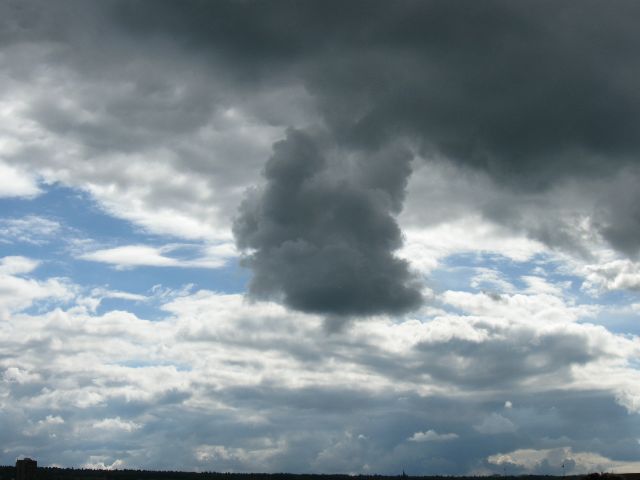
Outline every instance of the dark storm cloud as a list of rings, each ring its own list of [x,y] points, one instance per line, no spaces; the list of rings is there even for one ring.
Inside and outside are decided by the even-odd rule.
[[[636,88],[640,67],[636,53],[640,38],[636,27],[640,12],[638,2],[620,1],[604,6],[601,2],[415,1],[294,2],[216,1],[180,1],[114,1],[97,4],[68,1],[47,8],[47,2],[8,2],[3,8],[12,22],[3,31],[7,40],[44,40],[73,43],[76,64],[89,70],[104,61],[115,71],[127,67],[117,59],[143,57],[139,49],[131,49],[125,38],[133,36],[140,48],[166,53],[168,61],[181,47],[184,56],[200,56],[226,68],[215,71],[251,86],[298,80],[313,93],[336,138],[373,149],[400,134],[412,135],[426,150],[438,152],[458,161],[484,168],[504,179],[518,178],[522,186],[541,186],[558,176],[609,170],[618,162],[634,162],[640,146],[640,97]],[[87,55],[82,45],[89,45],[94,56]]]
[[[393,256],[393,252],[401,246],[401,232],[392,215],[400,209],[410,169],[411,154],[400,147],[384,153],[383,161],[376,155],[354,162],[355,174],[350,174],[350,168],[331,168],[319,141],[303,131],[289,130],[286,139],[274,144],[274,153],[265,166],[266,186],[262,189],[252,191],[240,207],[240,213],[234,224],[234,232],[240,249],[252,249],[245,262],[255,271],[249,290],[256,296],[281,298],[287,305],[300,310],[338,316],[365,315],[380,313],[400,313],[419,306],[421,300],[419,288],[409,271],[407,262]],[[343,176],[335,172],[344,169]]]
[[[637,169],[624,169],[619,172],[616,180],[610,188],[599,194],[599,203],[600,209],[596,218],[600,230],[614,248],[631,256],[638,255],[640,247],[640,203],[640,194],[638,186],[640,179]]]
[[[342,2],[191,2],[127,2],[117,10],[120,21],[132,31],[176,36],[179,42],[227,61],[235,70],[260,74],[259,81],[285,74],[298,76],[320,98],[320,107],[336,132],[368,146],[378,145],[402,132],[417,136],[424,145],[455,159],[487,168],[503,175],[532,174],[543,176],[572,173],[576,167],[597,167],[600,154],[612,161],[635,156],[639,147],[640,96],[635,87],[640,71],[636,51],[640,38],[636,28],[640,7],[636,2],[622,1],[606,7],[600,2],[538,2],[532,3],[455,1],[351,2],[345,6]]]

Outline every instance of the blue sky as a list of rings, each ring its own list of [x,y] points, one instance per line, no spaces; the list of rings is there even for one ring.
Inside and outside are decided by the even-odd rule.
[[[340,9],[334,4],[226,2],[34,2],[3,2],[0,13],[0,465],[29,455],[42,465],[208,471],[421,474],[640,472],[640,242],[637,205],[640,146],[631,126],[640,118],[635,85],[638,9],[633,3],[575,9],[578,4],[522,6],[502,1],[462,9],[449,2],[367,2],[367,13]],[[615,43],[600,45],[586,19],[597,17]]]

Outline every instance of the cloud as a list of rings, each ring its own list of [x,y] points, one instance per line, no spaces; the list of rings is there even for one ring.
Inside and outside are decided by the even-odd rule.
[[[524,313],[504,318],[501,310],[440,315],[434,318],[396,321],[380,316],[352,324],[339,335],[323,335],[323,317],[297,312],[271,302],[246,302],[241,294],[227,295],[201,290],[162,300],[166,316],[150,321],[125,311],[93,312],[75,305],[29,314],[11,315],[0,323],[0,382],[3,458],[14,456],[28,443],[42,464],[78,465],[100,463],[139,468],[221,469],[239,471],[340,471],[394,473],[400,463],[410,470],[462,474],[485,462],[487,457],[516,449],[549,449],[571,445],[576,452],[594,452],[613,459],[615,451],[637,446],[638,415],[639,381],[631,365],[638,354],[637,341],[584,323],[558,321],[544,316],[533,322]],[[505,431],[506,419],[519,427],[508,432],[508,445],[496,431]],[[423,460],[426,446],[441,461]],[[41,422],[49,415],[65,422]],[[503,410],[506,397],[512,402],[510,410]],[[416,432],[416,425],[430,426]]]
[[[38,267],[39,261],[19,256],[0,257],[0,318],[6,319],[13,313],[18,312],[30,307],[39,301],[51,301],[55,303],[64,303],[71,300],[76,295],[72,286],[65,278],[50,278],[42,281],[30,278],[24,278],[24,275],[31,273]]]
[[[21,218],[4,218],[0,219],[0,242],[14,243],[18,242],[37,245],[41,245],[47,243],[53,239],[54,235],[61,230],[61,226],[59,222],[41,216],[33,215],[29,215]]]
[[[144,295],[115,290],[110,290],[106,288],[95,288],[86,296],[79,296],[76,299],[77,306],[85,307],[94,314],[104,299],[116,299],[137,302],[148,302],[152,298]]]
[[[523,468],[525,472],[549,473],[556,474],[562,473],[583,474],[597,472],[613,472],[620,474],[637,472],[640,467],[640,462],[621,460],[614,460],[593,452],[574,452],[571,447],[536,450],[534,449],[524,449],[516,450],[506,454],[491,455],[487,462],[498,465],[514,465]]]
[[[223,266],[228,259],[236,255],[236,251],[231,244],[208,245],[204,247],[198,246],[201,256],[187,259],[171,257],[164,254],[192,246],[190,245],[173,244],[162,247],[154,247],[146,245],[129,245],[84,253],[79,255],[79,259],[114,265],[118,270],[143,266],[160,267],[203,268],[218,268]]]
[[[285,140],[274,145],[274,151],[265,168],[266,185],[260,189],[250,190],[233,225],[238,248],[248,251],[245,262],[255,273],[249,290],[255,297],[280,298],[290,307],[303,311],[340,316],[402,313],[417,307],[421,304],[420,287],[410,271],[407,262],[396,257],[393,253],[402,246],[401,233],[392,215],[401,209],[411,156],[401,149],[385,152],[384,156],[357,159],[352,167],[357,172],[351,177],[334,178],[335,173],[328,168],[328,161],[317,140],[307,133],[290,129]],[[388,156],[394,157],[394,162],[388,163]],[[348,175],[346,169],[339,171]]]
[[[424,432],[417,432],[407,439],[411,442],[435,442],[448,441],[453,440],[458,438],[458,435],[454,433],[450,433],[440,434],[432,430],[428,430]]]
[[[153,247],[141,245],[133,245],[100,250],[83,254],[79,258],[85,260],[94,261],[113,264],[123,268],[135,266],[175,266],[180,264],[177,260],[162,255],[158,249]]]
[[[111,290],[107,290],[102,288],[98,288],[91,291],[92,296],[96,296],[102,299],[107,298],[111,298],[127,300],[136,301],[144,301],[148,299],[148,297],[139,294],[135,294],[128,292],[119,291]]]
[[[22,370],[17,367],[9,367],[4,371],[3,376],[3,380],[6,382],[15,382],[20,384],[34,381],[40,379],[39,375]]]
[[[40,263],[36,260],[20,256],[8,256],[0,258],[0,273],[7,275],[17,275],[29,273],[36,269]]]
[[[43,181],[42,187],[57,183],[88,192],[107,213],[133,222],[147,231],[186,239],[215,241],[230,238],[229,223],[244,188],[257,173],[273,142],[282,135],[284,127],[257,118],[235,93],[236,89],[220,76],[218,87],[213,87],[212,72],[205,66],[199,66],[177,53],[135,47],[136,41],[130,44],[132,56],[127,75],[116,74],[123,50],[106,48],[100,61],[95,63],[95,54],[87,51],[92,33],[86,26],[101,24],[108,30],[120,28],[108,22],[102,8],[73,8],[87,23],[78,26],[73,20],[60,18],[55,10],[42,17],[37,13],[48,8],[40,4],[32,14],[37,23],[24,31],[26,36],[3,46],[1,68],[8,73],[2,80],[0,103],[1,133],[12,146],[3,156],[3,167]],[[266,91],[257,89],[249,104],[273,110],[271,104],[286,94],[278,89]],[[46,40],[50,21],[68,23],[65,38],[55,43],[55,48]],[[287,88],[287,101],[294,105],[293,92]],[[301,103],[305,103],[303,90],[298,88]],[[33,60],[26,66],[22,60],[26,56]],[[6,184],[13,187],[21,184],[16,180]],[[174,72],[174,79],[166,78],[169,71]]]
[[[480,424],[474,426],[474,429],[481,433],[493,435],[496,434],[510,433],[515,432],[517,428],[512,421],[495,412],[484,418]]]
[[[621,289],[625,289],[637,291],[640,290],[640,265],[636,262],[626,259],[614,259],[598,264],[586,265],[582,269],[585,279],[583,286],[585,290],[595,294]]]
[[[34,197],[42,193],[35,178],[30,174],[10,165],[4,163],[0,163],[0,198],[9,197]],[[0,146],[0,155],[2,152],[2,146]]]
[[[142,426],[132,421],[125,421],[118,417],[114,418],[106,418],[99,421],[93,423],[93,427],[97,429],[108,430],[123,430],[129,432],[137,429]]]

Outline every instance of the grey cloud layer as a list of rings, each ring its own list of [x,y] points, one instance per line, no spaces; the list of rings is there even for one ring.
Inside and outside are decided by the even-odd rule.
[[[121,310],[95,314],[79,307],[30,315],[15,313],[0,324],[0,393],[4,402],[0,414],[1,462],[8,463],[27,449],[43,463],[144,468],[316,472],[439,473],[500,472],[503,466],[487,462],[490,456],[521,449],[571,448],[576,452],[594,452],[620,462],[635,460],[640,450],[636,438],[640,392],[632,364],[638,356],[637,341],[592,325],[566,321],[575,314],[559,298],[546,295],[505,295],[502,302],[480,293],[450,292],[448,301],[455,308],[466,307],[464,314],[442,314],[425,323],[412,319],[396,324],[380,318],[352,324],[342,335],[323,335],[321,318],[292,312],[272,303],[245,303],[241,296],[202,291],[176,297],[163,305],[168,316],[151,322]],[[414,434],[431,430],[447,437],[438,441],[410,442]],[[507,300],[524,306],[509,318],[500,309]],[[537,473],[560,473],[559,462],[533,467]],[[532,322],[532,317],[555,300],[557,309]],[[582,472],[589,468],[582,461],[567,466],[567,472]],[[508,469],[523,473],[531,470],[514,463]],[[567,368],[552,369],[550,363]]]
[[[338,8],[339,3],[285,2],[267,6],[258,2],[228,2],[214,5],[198,1],[177,6],[170,2],[127,2],[118,10],[120,22],[137,34],[177,35],[178,42],[200,49],[214,59],[221,58],[239,73],[258,73],[258,82],[285,75],[298,76],[320,99],[320,107],[337,134],[373,146],[399,134],[410,134],[454,159],[480,166],[502,175],[535,174],[537,181],[558,173],[575,174],[575,168],[603,168],[596,158],[607,157],[611,161],[633,160],[639,148],[637,130],[640,111],[635,83],[639,66],[634,50],[640,39],[634,24],[640,12],[636,2],[622,1],[607,9],[597,2],[537,2],[533,6],[500,1],[478,2],[405,1],[395,5],[384,2],[351,2],[347,8]]]

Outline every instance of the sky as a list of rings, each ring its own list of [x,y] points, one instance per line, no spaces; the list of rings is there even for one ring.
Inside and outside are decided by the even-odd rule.
[[[640,56],[640,3],[633,1],[326,0],[182,0],[3,0],[0,4],[0,465],[29,455],[41,465],[205,471],[431,475],[617,472],[640,472]]]

